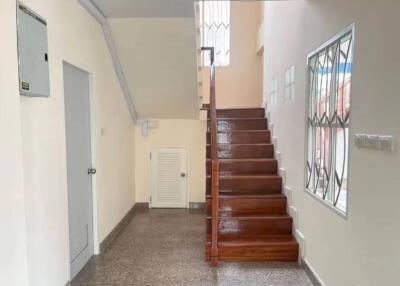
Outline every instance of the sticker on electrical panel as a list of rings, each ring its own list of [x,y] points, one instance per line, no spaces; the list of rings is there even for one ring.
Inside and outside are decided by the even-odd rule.
[[[22,82],[21,85],[22,85],[22,89],[25,90],[29,91],[29,85],[30,87],[29,83],[25,82]]]

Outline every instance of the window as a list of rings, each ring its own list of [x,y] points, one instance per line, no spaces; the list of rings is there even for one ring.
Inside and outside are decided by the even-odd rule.
[[[215,57],[215,66],[228,66],[230,62],[230,1],[202,1],[199,3],[200,7],[200,18],[201,42],[203,47],[214,47]],[[210,61],[209,57],[209,53],[203,53],[203,65],[209,65]]]
[[[306,190],[343,214],[347,213],[348,173],[348,167],[349,139],[351,83],[353,58],[353,25],[340,34],[308,57],[308,104],[307,135],[308,139],[307,150],[306,177]]]

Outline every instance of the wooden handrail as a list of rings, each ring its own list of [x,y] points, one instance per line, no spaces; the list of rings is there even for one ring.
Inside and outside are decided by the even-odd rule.
[[[211,179],[211,210],[212,214],[211,221],[212,219],[211,240],[211,262],[212,266],[218,266],[218,236],[219,214],[219,169],[218,150],[217,127],[217,121],[216,100],[215,95],[216,91],[215,86],[215,74],[214,51],[214,47],[202,47],[201,50],[210,52],[210,124],[211,146],[211,158],[212,162]]]

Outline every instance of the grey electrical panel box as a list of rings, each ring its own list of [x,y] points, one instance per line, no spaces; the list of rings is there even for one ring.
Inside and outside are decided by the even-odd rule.
[[[19,69],[19,82],[20,94],[23,95],[35,97],[46,97],[50,96],[49,70],[48,59],[47,24],[45,20],[26,7],[21,4],[19,4],[17,19],[18,41]]]

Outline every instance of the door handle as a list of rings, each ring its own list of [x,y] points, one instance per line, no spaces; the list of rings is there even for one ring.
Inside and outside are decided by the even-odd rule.
[[[89,168],[88,170],[88,174],[91,175],[92,175],[96,174],[97,170],[94,168]]]
[[[181,172],[181,176],[182,178],[186,177],[186,173]]]

